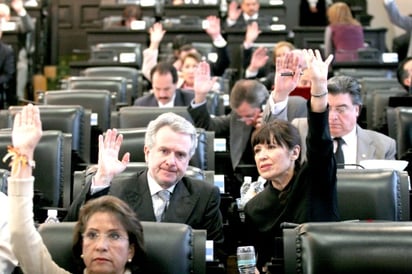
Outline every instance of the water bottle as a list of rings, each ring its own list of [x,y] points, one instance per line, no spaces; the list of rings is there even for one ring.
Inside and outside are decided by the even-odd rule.
[[[255,251],[253,246],[239,246],[237,249],[237,260],[238,270],[240,274],[254,274],[255,272],[256,260],[255,255]]]
[[[58,215],[58,211],[55,209],[49,209],[47,212],[47,217],[45,221],[45,223],[59,223],[59,220],[57,216]]]

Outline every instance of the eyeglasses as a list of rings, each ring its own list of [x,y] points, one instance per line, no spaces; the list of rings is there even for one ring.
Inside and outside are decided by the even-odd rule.
[[[112,232],[102,234],[94,231],[89,231],[82,234],[84,242],[95,242],[99,240],[101,236],[102,235],[104,235],[104,238],[108,240],[111,243],[117,243],[121,241],[122,240],[126,240],[130,239],[126,236],[124,236],[119,233],[114,231]]]

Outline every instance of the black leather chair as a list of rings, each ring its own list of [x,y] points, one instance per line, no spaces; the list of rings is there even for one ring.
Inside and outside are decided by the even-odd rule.
[[[406,221],[410,220],[409,197],[409,178],[407,173],[392,170],[378,169],[339,169],[337,175],[337,184],[338,204],[341,220],[374,220],[397,221]]]
[[[320,273],[337,274],[352,273],[356,274],[365,273],[393,274],[412,273],[412,237],[412,222],[327,222],[325,223],[308,223],[300,225],[294,229],[284,229],[283,233],[285,273]]]
[[[45,207],[68,208],[71,202],[72,189],[71,174],[71,136],[55,130],[45,130],[37,147],[34,154],[34,159],[36,162],[36,167],[33,172],[35,179],[34,187],[35,189],[34,197],[35,211],[35,219],[43,223],[44,217],[42,210]],[[2,130],[0,133],[0,155],[6,155],[7,151],[7,146],[11,144],[11,130]],[[0,169],[9,170],[8,163],[0,161]]]
[[[167,112],[172,112],[181,116],[192,123],[194,122],[187,110],[187,107],[167,107],[163,108],[155,107],[131,106],[119,108],[117,119],[117,128],[126,128],[147,127],[148,123],[152,120],[156,119],[160,114]]]
[[[112,93],[112,97],[115,101],[114,105],[118,107],[129,105],[129,102],[127,102],[127,82],[126,78],[122,77],[108,76],[73,76],[64,80],[61,85],[62,89],[67,89],[74,90],[72,89],[91,90],[107,90]]]
[[[213,148],[214,138],[214,132],[209,132],[199,128],[197,129],[198,137],[198,144],[195,153],[189,163],[189,165],[200,168],[202,170],[214,170],[214,152]],[[119,128],[118,133],[123,135],[123,142],[119,152],[120,156],[127,152],[131,152],[131,162],[145,162],[145,158],[143,149],[145,140],[146,128],[141,127],[139,128]]]
[[[44,95],[44,104],[49,105],[81,105],[86,109],[90,109],[92,113],[97,113],[97,118],[97,126],[101,129],[99,130],[105,131],[111,127],[110,123],[111,119],[112,103],[111,93],[106,90],[53,90],[47,91]]]
[[[148,259],[149,273],[179,274],[187,274],[191,273],[202,274],[206,273],[205,251],[206,239],[206,230],[194,230],[189,226],[184,224],[170,223],[142,222],[144,234],[144,238]],[[73,271],[72,246],[73,231],[75,222],[62,222],[64,223],[50,224],[52,223],[43,224],[39,227],[39,231],[54,261],[61,267],[69,271]]]
[[[397,143],[397,158],[400,159],[408,152],[408,150],[412,148],[412,134],[411,130],[412,126],[412,107],[388,107],[386,110],[387,114],[388,124],[388,132],[389,136],[395,139]]]
[[[141,72],[136,69],[131,67],[113,66],[104,66],[100,67],[91,67],[86,69],[81,73],[85,76],[93,77],[94,76],[124,77],[127,81],[127,92],[126,96],[128,104],[132,105],[134,100],[138,97],[142,96],[142,90],[139,84],[142,80],[142,76]]]
[[[122,64],[133,64],[140,68],[142,64],[142,45],[138,43],[122,42],[116,43],[100,43],[96,44],[91,47],[91,55],[90,62],[110,62]]]
[[[80,164],[90,162],[90,149],[91,129],[90,125],[91,111],[79,105],[39,105],[41,119],[43,130],[58,130],[71,135],[73,155],[73,165],[76,166]],[[11,117],[10,121],[12,121],[14,115],[23,108],[20,106],[13,106],[9,108],[9,114]],[[12,124],[8,125],[11,129]]]

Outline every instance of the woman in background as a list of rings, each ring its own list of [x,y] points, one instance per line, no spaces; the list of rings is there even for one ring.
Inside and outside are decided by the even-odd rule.
[[[325,34],[324,38],[325,48],[324,57],[334,53],[335,61],[339,62],[356,61],[357,59],[357,50],[364,47],[364,37],[363,28],[357,20],[353,18],[350,8],[346,3],[340,2],[336,2],[329,7],[327,11],[327,15],[329,23],[325,30]]]

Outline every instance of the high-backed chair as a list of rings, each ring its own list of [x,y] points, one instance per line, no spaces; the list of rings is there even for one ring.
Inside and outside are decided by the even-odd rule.
[[[73,164],[76,165],[82,162],[89,163],[90,161],[90,149],[91,129],[90,127],[91,111],[79,105],[39,105],[40,114],[43,130],[58,130],[71,135],[73,155]],[[22,107],[20,106],[13,106],[9,108],[9,115],[13,118],[17,112],[21,111]],[[9,126],[11,129],[12,125]]]
[[[49,207],[68,208],[71,202],[71,136],[60,131],[50,130],[44,130],[41,139],[34,152],[34,159],[36,162],[36,167],[33,172],[35,179],[34,185],[35,191],[35,200],[34,198],[35,208],[40,211],[35,212],[35,218],[41,218],[41,209],[44,207]],[[2,130],[0,133],[0,155],[6,155],[7,151],[7,146],[12,144],[11,137],[11,130]],[[9,169],[8,164],[0,161],[0,169]],[[45,220],[40,219],[41,222]]]
[[[374,89],[368,90],[368,93],[366,95],[366,99],[364,102],[366,109],[366,121],[368,129],[379,129],[379,124],[386,122],[386,113],[385,109],[388,105],[389,97],[393,96],[397,96],[405,93],[404,88],[403,90],[400,85],[399,87]]]
[[[397,144],[397,158],[400,159],[405,155],[412,146],[412,134],[411,130],[412,126],[412,107],[397,107],[393,108],[389,106],[386,110],[388,123],[388,135],[396,140]]]
[[[142,45],[138,43],[122,42],[116,43],[100,43],[96,44],[91,47],[91,56],[90,61],[95,62],[103,61],[104,62],[108,62],[128,64],[135,64],[139,68],[141,68],[142,62]]]
[[[127,82],[127,92],[126,96],[128,104],[132,105],[133,100],[142,95],[142,91],[139,87],[139,83],[141,83],[142,79],[142,75],[136,68],[119,66],[103,66],[101,67],[91,67],[84,70],[83,73],[84,76],[105,76],[103,77],[109,76],[122,77],[126,78]]]
[[[100,130],[105,131],[111,127],[110,123],[111,119],[112,104],[111,95],[110,91],[104,90],[54,90],[52,91],[47,91],[44,95],[44,104],[49,105],[81,105],[86,109],[90,109],[92,113],[97,114],[97,121],[95,121]]]
[[[148,262],[149,272],[152,273],[177,274],[188,274],[192,273],[201,274],[206,274],[206,263],[205,259],[206,255],[205,249],[206,243],[206,230],[193,230],[189,225],[173,223],[142,222],[144,234],[144,239]],[[47,223],[40,226],[39,231],[54,261],[61,267],[69,271],[74,271],[74,265],[72,255],[72,241],[75,222],[64,222],[55,224]]]
[[[146,131],[146,128],[119,128],[118,133],[123,135],[123,142],[119,152],[120,156],[127,152],[131,153],[130,162],[145,162],[145,156],[143,151]],[[214,136],[214,132],[208,132],[202,129],[197,129],[198,135],[198,145],[194,155],[190,161],[189,165],[199,168],[203,170],[214,170],[214,152],[213,148]]]
[[[0,112],[0,129],[7,128],[10,126],[11,122],[8,120],[10,119],[9,115],[8,110],[4,109],[1,109]]]
[[[172,112],[177,114],[183,117],[192,123],[194,123],[190,115],[187,110],[187,107],[170,107],[164,108],[154,107],[132,106],[124,107],[119,109],[118,116],[118,123],[117,127],[120,128],[145,127],[149,124],[149,122],[157,118],[161,114],[167,112]]]
[[[396,274],[412,273],[412,237],[412,222],[327,222],[325,223],[308,223],[300,225],[294,229],[283,229],[285,274],[298,273],[324,273],[335,274],[351,273],[358,274],[363,273]]]
[[[400,172],[392,170],[378,169],[339,169],[337,173],[337,184],[338,204],[341,220],[374,220],[397,221],[406,221],[410,219],[409,204],[409,178],[407,172]]]
[[[127,82],[126,78],[122,77],[108,76],[74,76],[68,78],[64,80],[62,85],[62,89],[67,89],[74,90],[72,89],[95,90],[109,90],[112,94],[112,98],[115,98],[115,105],[121,106],[128,105],[127,98]]]

